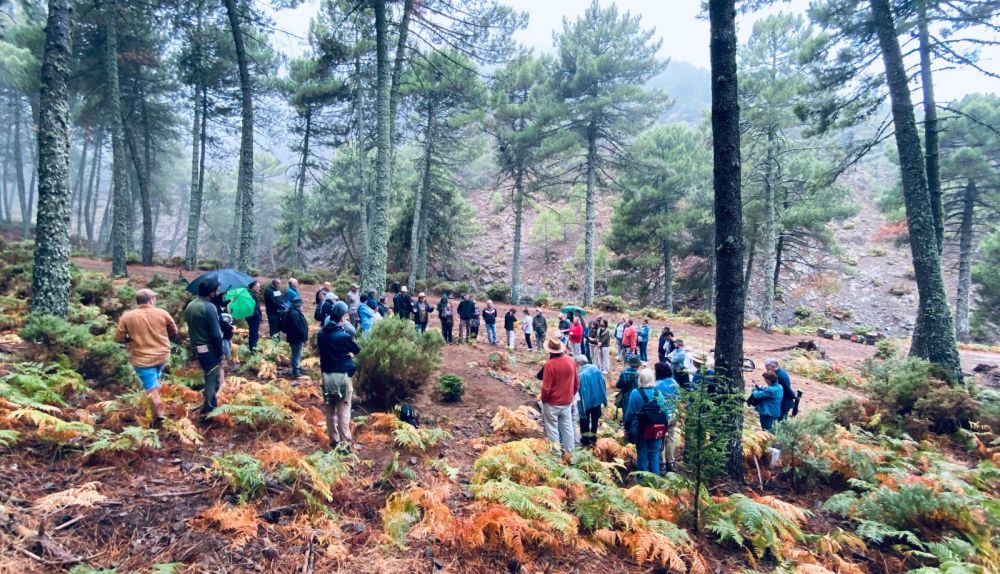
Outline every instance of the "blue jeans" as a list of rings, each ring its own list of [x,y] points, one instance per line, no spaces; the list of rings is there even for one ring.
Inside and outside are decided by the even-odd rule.
[[[655,439],[651,440],[639,439],[637,445],[637,471],[644,471],[656,474],[660,474],[660,459],[663,446],[663,439]]]
[[[640,358],[642,362],[647,362],[648,358],[647,353],[648,341],[639,341],[638,344]]]
[[[415,323],[415,325],[416,331],[422,333],[426,331],[427,323]]]
[[[293,374],[298,374],[300,369],[299,367],[302,354],[303,346],[303,342],[298,342],[296,343],[290,343],[291,353],[291,365]]]
[[[486,324],[487,339],[490,344],[496,344],[496,324]]]

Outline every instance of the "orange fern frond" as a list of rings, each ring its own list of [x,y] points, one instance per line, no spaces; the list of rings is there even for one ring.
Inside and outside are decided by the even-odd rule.
[[[272,470],[280,465],[284,465],[294,467],[303,457],[302,453],[283,442],[270,443],[266,448],[261,449],[254,453],[254,456],[261,461],[268,470]]]
[[[523,405],[512,411],[501,404],[491,422],[491,426],[495,433],[515,437],[524,437],[536,435],[542,431],[537,419],[540,416],[536,410]]]
[[[818,564],[810,564],[806,563],[804,564],[799,564],[796,568],[795,573],[798,574],[837,574],[836,573]]]
[[[752,495],[754,501],[767,506],[777,511],[782,515],[800,525],[808,520],[810,513],[806,510],[793,504],[783,501],[772,496],[760,496]]]
[[[95,481],[86,483],[78,487],[71,488],[44,496],[37,499],[32,503],[35,510],[46,514],[72,506],[90,508],[109,499],[98,491],[99,483]]]
[[[686,568],[683,559],[672,541],[663,534],[648,530],[643,530],[627,535],[624,540],[633,557],[640,566],[648,562],[654,562],[673,571],[684,572]]]
[[[244,504],[231,507],[218,503],[204,511],[189,521],[190,526],[195,529],[208,532],[216,530],[220,530],[231,535],[233,546],[243,546],[251,539],[256,537],[260,523],[256,510],[252,506]]]
[[[630,444],[628,445],[622,445],[618,440],[607,437],[598,438],[593,448],[593,454],[599,459],[605,462],[627,461],[635,459],[635,446]]]

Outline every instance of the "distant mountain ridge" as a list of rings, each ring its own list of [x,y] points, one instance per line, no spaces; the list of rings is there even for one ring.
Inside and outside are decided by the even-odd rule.
[[[661,89],[670,95],[674,102],[661,119],[663,123],[681,122],[692,124],[699,124],[704,120],[711,105],[711,87],[709,70],[694,65],[687,62],[672,59],[665,70],[647,82],[648,87]]]

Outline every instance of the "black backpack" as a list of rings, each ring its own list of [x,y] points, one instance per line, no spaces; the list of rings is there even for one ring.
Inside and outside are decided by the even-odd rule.
[[[402,421],[411,425],[416,428],[419,423],[419,418],[417,413],[413,406],[408,403],[401,404],[401,406],[398,418]]]
[[[668,417],[661,407],[660,401],[656,400],[656,394],[651,398],[647,397],[644,389],[637,389],[644,402],[638,414],[639,430],[639,438],[646,440],[653,440],[663,438],[666,433],[668,422]]]

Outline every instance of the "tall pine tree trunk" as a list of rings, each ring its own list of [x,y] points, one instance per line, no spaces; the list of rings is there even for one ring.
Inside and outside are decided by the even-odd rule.
[[[705,305],[706,310],[714,313],[715,309],[716,278],[717,266],[716,251],[713,247],[708,257],[709,269],[709,277]]]
[[[513,247],[511,274],[511,303],[517,305],[520,300],[521,280],[520,276],[521,258],[521,250],[523,226],[524,188],[524,173],[522,169],[518,168],[515,176],[514,189],[514,224]]]
[[[0,165],[0,220],[8,223],[11,221],[10,204],[8,201],[9,193],[8,185],[9,173],[8,169],[11,146],[11,142],[13,138],[13,127],[9,122],[6,130],[3,148],[0,148],[2,152],[2,165]]]
[[[196,84],[194,91],[192,134],[192,145],[191,172],[186,243],[185,248],[185,269],[192,270],[197,267],[198,244],[202,203],[201,190],[199,183],[200,169],[199,170],[202,117],[202,108],[201,93],[204,88]]]
[[[674,276],[672,262],[672,249],[669,242],[664,241],[661,246],[661,250],[664,272],[664,309],[669,313],[673,313],[673,282]]]
[[[24,160],[22,151],[21,122],[21,104],[17,96],[11,96],[14,126],[14,141],[13,150],[15,169],[15,174],[22,228],[22,238],[27,240],[30,236],[30,209],[28,205],[28,198],[24,176]]]
[[[97,206],[98,202],[103,145],[104,129],[103,124],[98,131],[90,173],[85,207],[87,247],[90,251],[94,251],[95,247],[94,234],[95,230]]]
[[[296,183],[296,198],[294,208],[297,212],[293,218],[292,238],[293,242],[293,264],[296,269],[305,269],[303,254],[303,233],[302,220],[305,216],[304,211],[305,200],[304,195],[305,183],[307,175],[307,166],[309,159],[309,150],[312,125],[312,108],[307,106],[305,112],[305,129],[303,137],[302,152],[300,160],[299,171]]]
[[[109,200],[113,205],[110,237],[112,257],[112,276],[123,277],[127,275],[127,255],[129,239],[129,218],[132,210],[128,180],[124,130],[122,119],[121,95],[119,79],[117,45],[117,3],[113,0],[104,3],[105,50],[104,59],[106,89],[107,113],[111,124],[113,175],[111,196]]]
[[[771,271],[775,266],[777,247],[777,230],[778,224],[775,182],[775,164],[777,160],[775,146],[775,134],[773,129],[768,131],[767,138],[766,164],[764,178],[765,194],[764,259],[763,269],[764,273],[764,286],[761,310],[761,328],[768,333],[772,332],[775,321],[774,305],[775,293],[774,275]]]
[[[375,15],[377,72],[376,93],[376,143],[377,149],[375,165],[375,189],[369,204],[371,215],[370,220],[369,241],[362,264],[362,286],[365,291],[373,290],[380,293],[385,289],[387,250],[389,230],[388,209],[391,151],[390,98],[390,75],[387,43],[386,0],[371,0]]]
[[[142,216],[141,247],[141,263],[145,266],[151,266],[153,255],[153,223],[151,197],[149,186],[148,175],[144,162],[140,157],[135,134],[133,128],[125,127],[126,142],[128,147],[128,153],[131,158],[139,197],[140,209]]]
[[[941,365],[953,375],[956,381],[963,381],[951,315],[942,279],[933,213],[925,176],[925,165],[915,121],[907,76],[890,6],[889,0],[870,0],[873,24],[879,40],[891,99],[896,142],[898,149],[911,250],[919,297],[918,313],[910,354]]]
[[[357,180],[359,204],[361,209],[360,220],[360,233],[362,258],[367,251],[369,242],[369,207],[365,171],[367,155],[364,145],[365,126],[364,121],[364,107],[363,103],[364,93],[362,81],[360,56],[356,56],[354,61],[355,81],[353,98],[355,111],[354,124],[354,131],[356,135],[355,152],[355,167]],[[361,266],[358,266],[358,273],[361,273]]]
[[[235,0],[223,0],[226,10],[235,46],[240,82],[242,120],[239,169],[237,179],[237,199],[240,214],[238,254],[236,260],[237,269],[248,273],[254,262],[254,198],[253,181],[254,159],[254,128],[252,82],[249,71],[249,64],[240,23],[240,17]]]
[[[716,318],[715,371],[724,381],[731,398],[741,397],[744,389],[742,372],[745,295],[743,287],[743,255],[740,135],[737,75],[737,42],[734,0],[709,0],[709,13],[711,33],[710,52],[712,79],[712,124],[714,163],[713,168],[716,268]],[[727,418],[726,438],[728,445],[727,471],[733,479],[743,480],[742,430],[743,407],[740,401]]]
[[[944,220],[939,161],[939,140],[931,58],[932,58],[927,12],[927,0],[918,0],[918,35],[920,59],[920,75],[922,87],[925,137],[925,159],[927,183],[938,250],[942,251],[944,240]]]
[[[751,279],[756,257],[756,251],[757,239],[754,235],[750,240],[749,246],[747,250],[746,264],[743,275],[743,287],[745,293],[749,293]]]
[[[390,138],[390,146],[394,151],[397,137],[396,123],[397,119],[399,94],[402,72],[405,61],[406,45],[408,38],[409,28],[415,0],[404,0],[403,9],[398,32],[396,51],[393,66],[389,96],[390,116],[389,120],[391,125]]]
[[[584,283],[583,306],[591,306],[594,297],[595,279],[595,244],[596,222],[595,205],[597,157],[597,127],[592,119],[587,130],[587,161],[586,204],[584,246]]]
[[[431,166],[433,149],[434,111],[433,102],[428,101],[425,129],[425,138],[421,177],[416,190],[414,204],[413,219],[411,227],[410,254],[410,269],[407,282],[408,288],[411,292],[415,289],[415,284],[417,277],[420,258],[420,242],[422,227],[427,225],[423,218],[425,211],[425,204],[429,199],[429,193],[431,174]]]
[[[970,304],[971,282],[971,273],[973,253],[973,218],[978,192],[976,182],[971,179],[967,184],[962,201],[963,206],[960,227],[960,239],[959,272],[956,299],[956,335],[959,341],[967,342],[970,338],[969,308]]]
[[[69,100],[67,82],[71,60],[71,12],[68,0],[49,0],[41,75],[38,139],[39,204],[30,307],[30,311],[66,317],[70,288],[70,240],[71,194],[69,178]]]
[[[84,206],[85,187],[86,165],[86,161],[89,144],[89,138],[84,134],[77,178],[77,184],[76,201],[77,205],[76,220],[76,240],[78,245],[82,244],[83,230]]]

